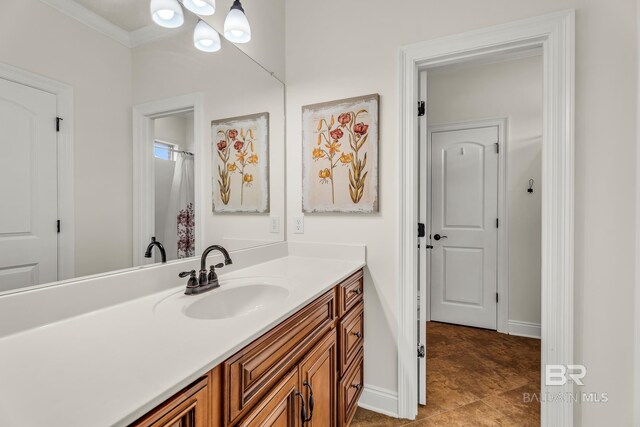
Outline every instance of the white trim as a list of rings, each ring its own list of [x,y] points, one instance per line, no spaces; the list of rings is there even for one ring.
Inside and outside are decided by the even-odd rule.
[[[424,149],[419,149],[419,164],[426,167],[419,167],[419,198],[420,202],[419,211],[419,219],[425,228],[425,236],[419,239],[418,261],[419,265],[418,279],[419,299],[419,307],[418,346],[427,345],[426,330],[426,322],[431,320],[429,279],[430,281],[430,250],[426,247],[431,243],[427,236],[430,223],[431,201],[431,187],[430,183],[431,169],[431,148],[428,136],[428,87],[427,83],[428,77],[427,70],[420,71],[419,84],[420,101],[425,101],[425,114],[419,118],[419,139],[426,142]],[[418,391],[418,402],[421,406],[426,404],[426,395],[427,389],[426,376],[427,362],[425,356],[418,361],[419,386]]]
[[[426,134],[426,149],[431,151],[431,135],[435,132],[451,131],[498,126],[498,142],[500,147],[498,155],[498,217],[500,222],[497,231],[497,274],[496,291],[499,295],[499,301],[497,307],[496,330],[501,333],[509,333],[509,289],[508,256],[509,252],[508,243],[508,207],[507,184],[507,152],[508,118],[492,118],[487,119],[441,124],[433,124],[428,127]],[[427,229],[427,234],[431,234],[429,227],[431,220],[430,209],[424,212],[424,219]],[[426,294],[430,294],[430,276],[426,276],[430,271],[425,270],[426,282]],[[426,176],[431,177],[431,165],[430,160],[426,165]],[[430,191],[427,206],[430,206]]]
[[[114,24],[78,3],[68,0],[41,0],[42,3],[46,4],[55,9],[85,25],[116,41],[124,46],[129,48],[133,47],[131,43],[131,37],[129,32]]]
[[[358,402],[358,406],[381,414],[396,418],[398,418],[398,394],[390,390],[365,384],[363,392]]]
[[[637,108],[636,123],[636,217],[635,266],[635,307],[634,311],[635,323],[634,356],[634,395],[633,399],[634,405],[634,426],[640,427],[640,35],[635,39],[638,45],[636,66],[637,70],[636,104]],[[636,2],[637,8],[636,24],[640,27],[640,0]]]
[[[574,53],[575,11],[571,10],[407,46],[400,50],[399,65],[399,114],[401,150],[399,169],[402,173],[399,188],[399,279],[400,284],[398,338],[398,408],[400,417],[414,419],[417,413],[417,369],[416,356],[417,324],[416,320],[417,240],[416,225],[417,221],[418,125],[416,110],[419,69],[465,61],[489,54],[537,46],[543,47],[544,69],[544,104],[542,188],[542,349],[541,354],[542,364],[573,364],[574,299],[573,290],[574,148]],[[570,401],[541,403],[541,422],[543,426],[571,426],[573,422],[573,405]],[[572,393],[572,386],[569,381],[565,386],[542,386],[542,393]]]
[[[134,48],[141,45],[155,41],[164,39],[175,36],[177,32],[183,32],[186,26],[176,30],[166,31],[168,30],[154,24],[129,32],[129,47]]]
[[[207,180],[204,177],[204,167],[205,163],[204,152],[204,97],[202,93],[196,93],[160,100],[134,106],[133,111],[133,266],[139,266],[153,261],[143,258],[144,248],[154,234],[155,222],[154,208],[155,202],[155,197],[153,189],[154,181],[153,143],[154,139],[153,119],[158,118],[185,111],[193,111],[194,127],[194,191],[196,210],[196,254],[201,252],[204,234],[203,220],[206,216],[207,209],[202,200],[202,187]]]
[[[150,24],[144,27],[132,31],[128,31],[113,23],[82,5],[73,0],[39,0],[43,3],[74,19],[84,25],[110,38],[128,48],[134,48],[141,45],[155,41],[175,36],[176,30],[170,31],[154,24]],[[184,27],[177,31],[185,31]]]
[[[541,339],[541,326],[539,323],[523,322],[525,321],[508,320],[508,333],[511,335],[526,337],[531,338]]]
[[[73,87],[34,73],[6,64],[0,63],[0,78],[24,85],[56,95],[57,105],[57,116],[63,118],[60,130],[57,134],[58,156],[57,162],[58,178],[58,218],[61,222],[61,232],[58,236],[58,280],[70,279],[75,277],[75,231],[74,208],[74,141],[73,137],[74,123],[74,101]]]

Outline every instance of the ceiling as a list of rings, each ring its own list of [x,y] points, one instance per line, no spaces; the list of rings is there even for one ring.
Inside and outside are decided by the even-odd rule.
[[[149,2],[146,0],[74,0],[74,1],[126,31],[131,32],[147,26],[152,23],[149,8]]]

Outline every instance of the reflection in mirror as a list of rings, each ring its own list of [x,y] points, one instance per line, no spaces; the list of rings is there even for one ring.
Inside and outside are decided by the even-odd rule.
[[[218,52],[205,52],[195,47],[193,30],[201,19],[222,35],[224,18],[234,1],[218,0],[216,15],[199,17],[184,9],[184,26],[172,30],[153,24],[148,1],[126,0],[114,6],[90,0],[5,0],[0,20],[0,184],[0,293],[14,292],[59,281],[162,262],[163,251],[167,261],[196,256],[206,245],[219,244],[231,250],[273,243],[284,239],[284,93],[284,85],[245,52],[260,51],[271,25],[252,25],[251,4],[243,4],[251,23],[251,41],[240,48],[222,37]],[[217,135],[213,135],[212,124],[262,114],[268,116],[267,138],[259,140],[256,130],[243,130],[230,141],[228,160],[220,165]],[[228,174],[231,190],[249,200],[266,200],[263,209],[215,209],[219,166]]]
[[[153,148],[154,164],[154,190],[155,196],[154,235],[151,239],[160,242],[164,246],[156,252],[155,262],[162,262],[161,251],[165,251],[165,260],[172,260],[195,256],[195,210],[194,169],[193,111],[154,119],[154,144]]]

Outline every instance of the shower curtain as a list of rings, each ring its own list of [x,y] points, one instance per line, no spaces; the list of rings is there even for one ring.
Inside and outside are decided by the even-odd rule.
[[[192,155],[182,153],[178,153],[169,200],[166,225],[165,230],[165,246],[169,259],[178,258],[183,258],[195,256],[195,228],[194,205],[194,159]]]

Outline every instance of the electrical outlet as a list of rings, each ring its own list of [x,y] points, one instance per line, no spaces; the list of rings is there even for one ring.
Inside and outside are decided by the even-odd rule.
[[[294,223],[295,221],[294,228],[294,233],[297,234],[304,234],[304,216],[294,217]]]
[[[276,233],[276,234],[280,232],[280,217],[278,216],[270,216],[270,233]]]

